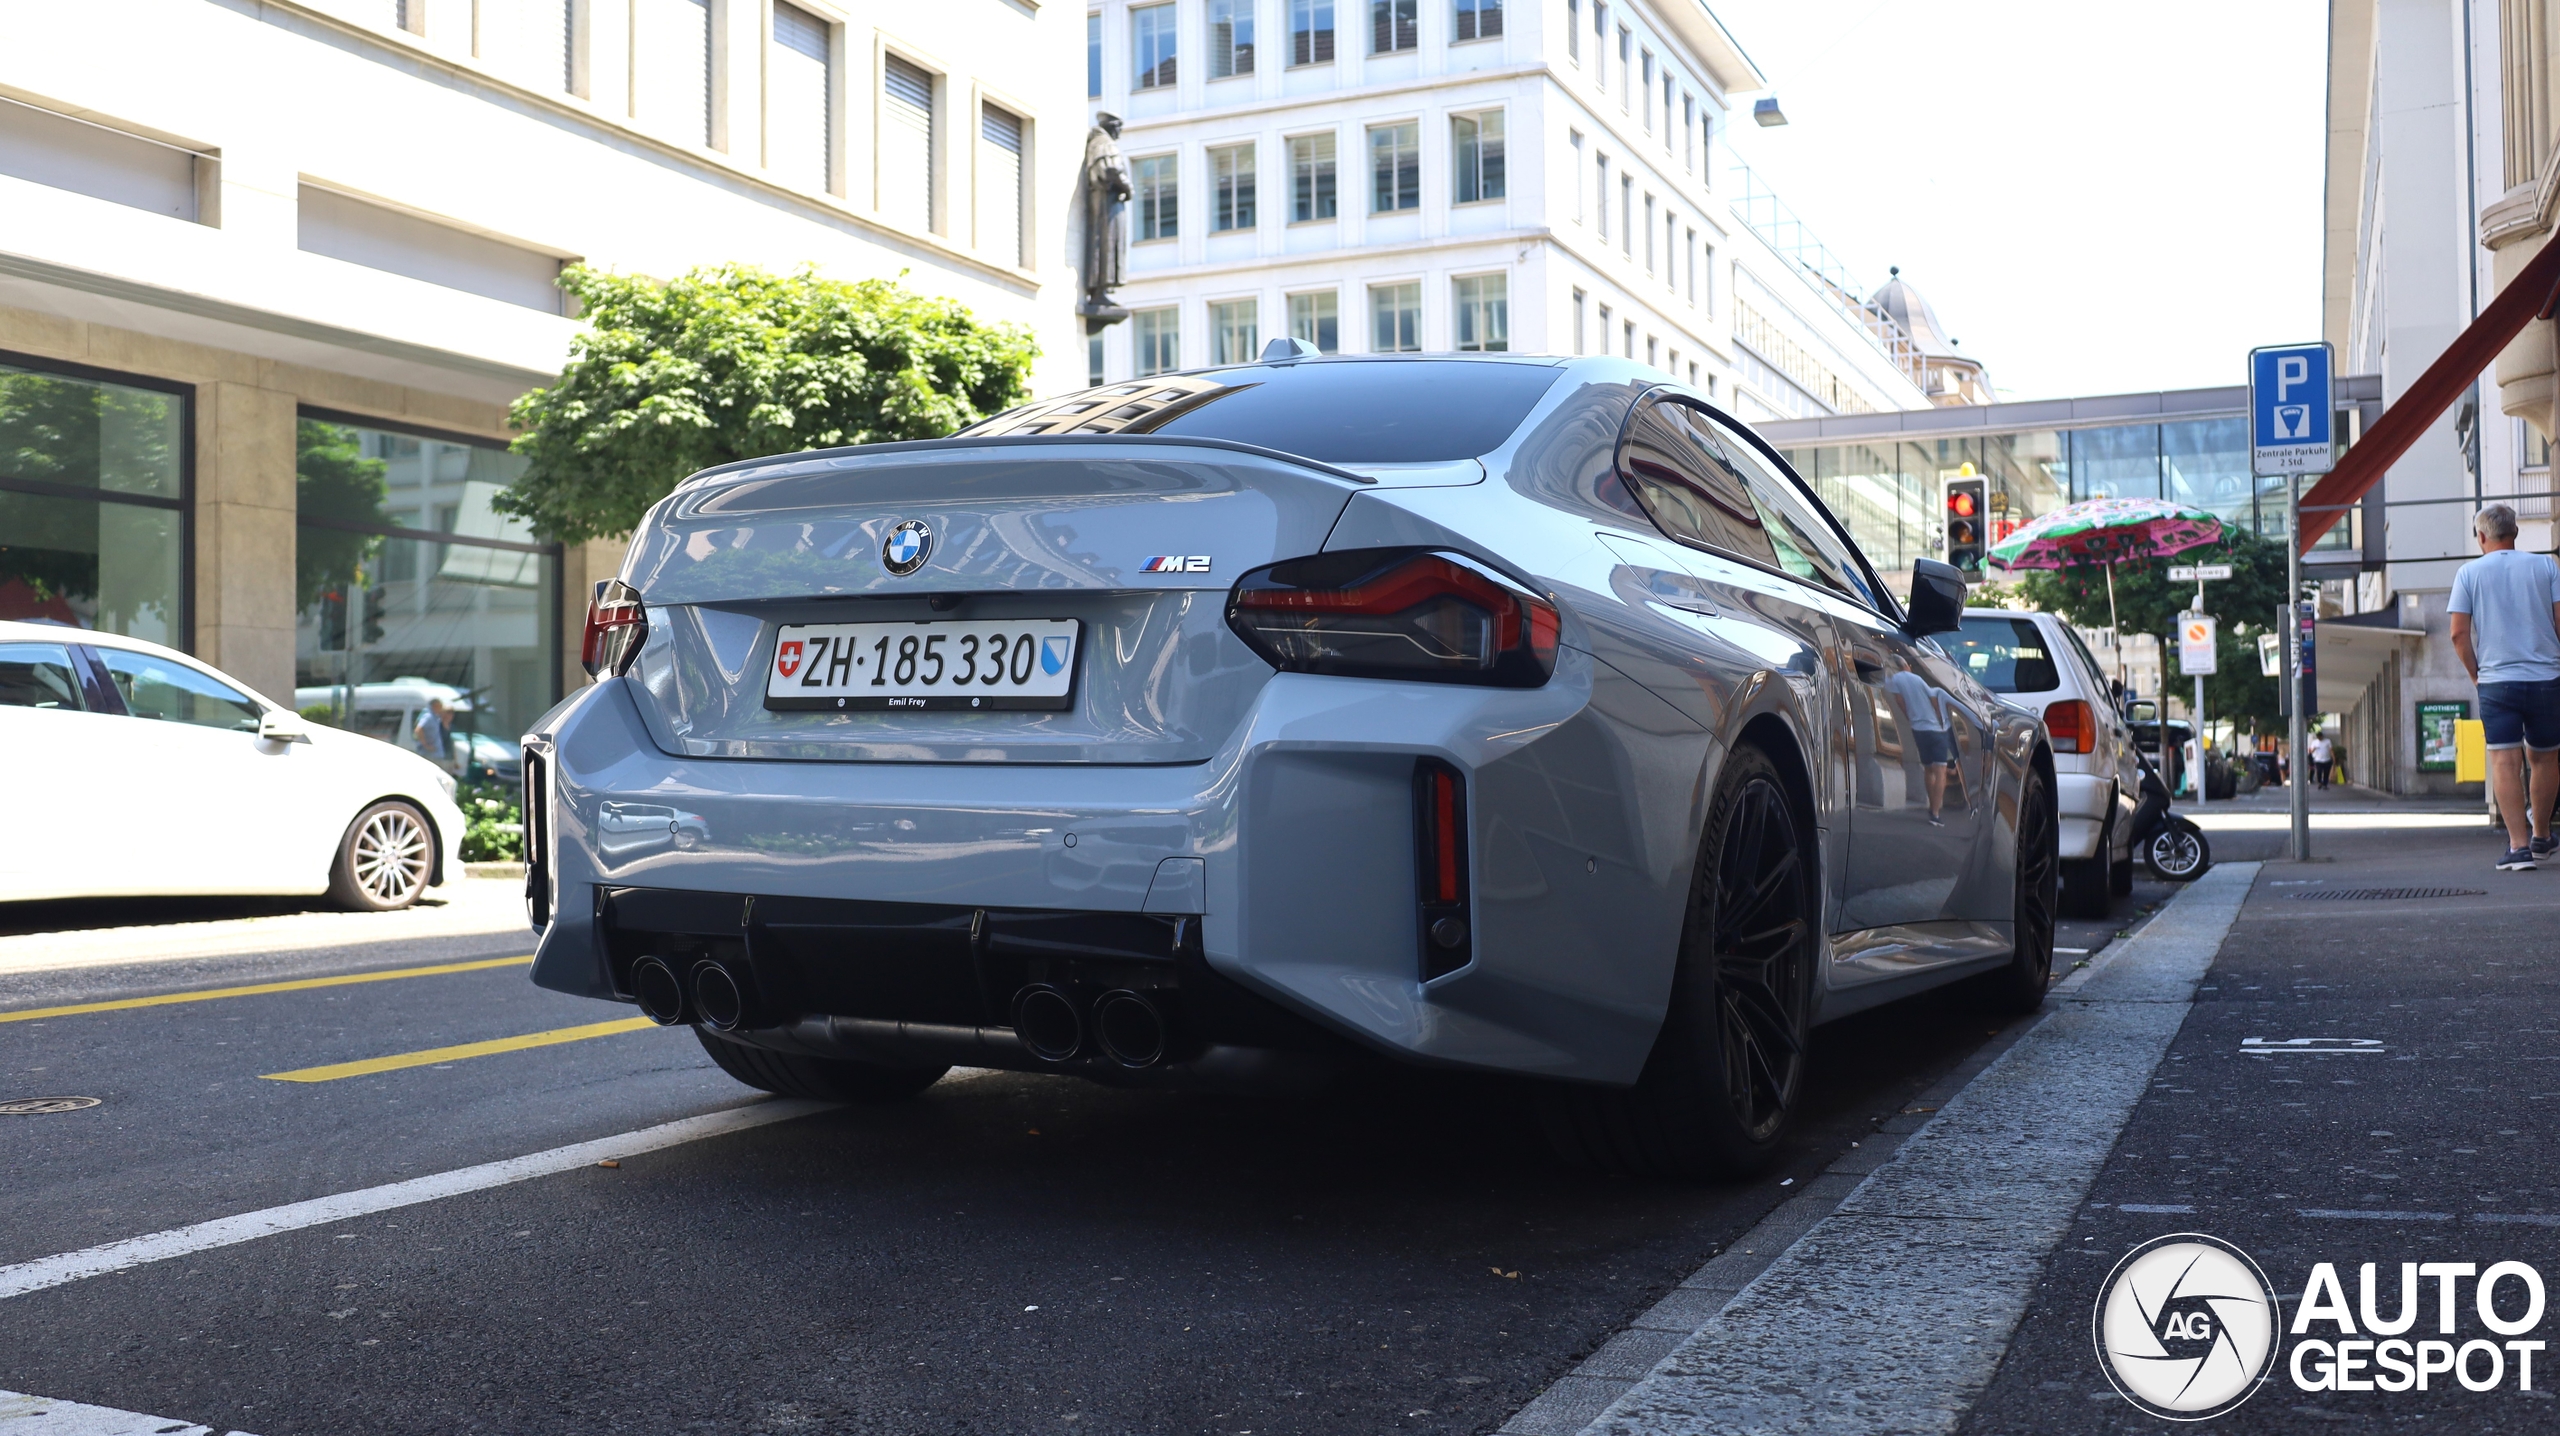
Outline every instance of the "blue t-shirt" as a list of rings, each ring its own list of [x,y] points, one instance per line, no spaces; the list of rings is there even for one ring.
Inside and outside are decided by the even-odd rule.
[[[2554,604],[2560,604],[2560,566],[2549,556],[2509,549],[2485,554],[2465,564],[2455,576],[2447,611],[2471,615],[2474,650],[2479,662],[2478,681],[2482,684],[2560,680],[2560,629],[2555,629]]]

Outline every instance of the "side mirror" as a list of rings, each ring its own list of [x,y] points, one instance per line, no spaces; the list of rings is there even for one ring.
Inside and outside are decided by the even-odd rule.
[[[261,741],[285,743],[310,742],[310,733],[307,725],[298,715],[284,710],[270,710],[263,714],[256,734]]]
[[[1903,626],[1904,633],[1915,639],[1959,629],[1967,591],[1966,582],[1958,569],[1940,560],[1919,558],[1914,561],[1912,589]]]

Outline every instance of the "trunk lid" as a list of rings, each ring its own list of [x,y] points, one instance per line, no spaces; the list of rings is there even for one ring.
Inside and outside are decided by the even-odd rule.
[[[662,747],[691,756],[823,761],[1198,762],[1210,757],[1241,720],[1272,671],[1224,626],[1224,600],[1237,574],[1266,563],[1317,551],[1360,479],[1243,449],[1177,441],[1080,439],[901,445],[763,465],[697,482],[663,502],[635,538],[625,575],[647,602],[651,633],[635,669],[645,717]],[[771,711],[763,705],[780,630],[789,625],[1076,619],[1081,628],[1071,706],[1057,711]],[[901,576],[885,550],[900,529],[920,523],[931,536],[920,563]]]

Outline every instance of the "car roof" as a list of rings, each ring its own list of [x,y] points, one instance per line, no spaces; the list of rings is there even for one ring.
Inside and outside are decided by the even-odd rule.
[[[210,675],[269,708],[280,706],[237,678],[196,657],[161,644],[111,632],[79,628],[54,622],[15,620],[0,620],[0,642],[49,642],[138,652],[162,657]]]

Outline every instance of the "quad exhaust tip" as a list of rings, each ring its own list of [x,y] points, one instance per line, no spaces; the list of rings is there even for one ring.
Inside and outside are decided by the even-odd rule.
[[[685,1020],[686,1008],[684,985],[673,969],[663,960],[654,956],[644,956],[634,963],[631,972],[632,988],[640,1010],[651,1021],[662,1026],[678,1025]]]
[[[1069,994],[1049,984],[1033,984],[1018,992],[1013,1003],[1013,1024],[1020,1041],[1033,1056],[1045,1062],[1062,1063],[1071,1060],[1082,1050],[1085,1040],[1085,1017]]]
[[[720,963],[706,962],[696,968],[693,979],[694,1010],[705,1025],[722,1032],[734,1031],[744,1024],[746,1009],[745,997],[736,976]]]
[[[1137,992],[1124,989],[1107,992],[1095,1001],[1093,1012],[1096,1041],[1105,1054],[1126,1068],[1149,1068],[1163,1059],[1167,1045],[1167,1031],[1163,1015],[1153,1002]]]

